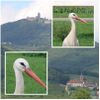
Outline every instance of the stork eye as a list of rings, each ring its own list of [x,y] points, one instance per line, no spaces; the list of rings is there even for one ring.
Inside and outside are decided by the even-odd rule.
[[[20,62],[21,65],[25,67],[26,67],[24,63],[22,62]]]
[[[76,16],[74,13],[73,16]]]

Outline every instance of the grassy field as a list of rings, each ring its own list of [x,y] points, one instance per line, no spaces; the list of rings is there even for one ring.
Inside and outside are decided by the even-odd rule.
[[[76,29],[77,37],[79,41],[79,45],[82,46],[93,46],[94,44],[94,25],[93,21],[88,21],[88,23],[86,24],[84,24],[80,22],[76,22]],[[68,16],[68,15],[70,12],[69,11],[74,11],[74,13],[78,14],[80,17],[85,18],[93,18],[93,7],[68,7],[68,8],[67,7],[63,7],[55,6],[53,10],[53,18],[64,18],[62,17],[67,18]],[[62,43],[65,37],[67,36],[71,29],[71,25],[70,21],[64,20],[66,21],[60,20],[53,20],[53,46],[62,46]],[[79,12],[78,8],[81,10]],[[86,12],[86,10],[87,10],[89,11]],[[66,9],[69,9],[69,10],[67,10]],[[81,12],[83,12],[84,10],[84,13]],[[86,13],[89,12],[91,13]],[[64,8],[65,10],[63,10]],[[66,16],[65,14],[66,12]]]
[[[94,14],[94,7],[92,6],[54,6],[53,9],[53,18],[63,18],[68,17],[69,13],[73,12],[79,15],[80,17],[85,18],[93,18]]]
[[[15,76],[13,66],[14,61],[18,58],[24,58],[28,61],[31,68],[40,78],[42,81],[46,83],[46,54],[40,55],[42,54],[30,54],[14,53],[7,53],[6,60],[6,93],[13,93],[15,88]],[[25,87],[25,93],[28,94],[37,94],[46,93],[46,90],[31,78],[24,73],[23,72]]]

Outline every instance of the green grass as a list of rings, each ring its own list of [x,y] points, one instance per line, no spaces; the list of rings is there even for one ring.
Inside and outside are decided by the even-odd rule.
[[[6,93],[13,93],[15,88],[15,76],[13,66],[14,61],[18,58],[24,58],[28,61],[31,68],[40,78],[42,81],[46,83],[46,56],[36,55],[31,56],[29,55],[24,55],[21,53],[7,53],[6,60]],[[25,87],[25,92],[23,93],[30,94],[37,94],[46,93],[46,90],[31,78],[24,73],[23,72]]]
[[[79,16],[85,18],[93,18],[94,14],[94,7],[92,6],[54,6],[53,9],[53,17],[56,18],[61,18],[66,17],[64,18],[68,17],[69,13],[73,12],[77,14]]]
[[[88,24],[84,24],[80,22],[77,22],[76,25],[77,37],[79,41],[79,45],[82,46],[93,46],[94,44],[94,27],[93,29],[94,25],[93,27],[93,22],[88,22]],[[56,46],[62,46],[62,43],[64,39],[68,34],[70,31],[70,29],[71,25],[69,21],[53,21],[53,45]]]

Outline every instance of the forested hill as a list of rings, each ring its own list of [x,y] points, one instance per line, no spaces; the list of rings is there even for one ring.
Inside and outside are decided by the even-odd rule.
[[[50,25],[49,20],[41,18],[37,20],[37,19],[30,20],[26,19],[22,19],[14,22],[8,23],[1,25],[1,31],[2,35],[1,33],[2,40],[1,40],[3,44],[7,44],[7,46],[9,45],[16,48],[24,48],[25,46],[25,49],[32,48],[40,47],[41,48],[50,46]]]
[[[58,82],[60,81],[61,83],[61,80],[64,84],[67,80],[67,79],[71,78],[75,78],[76,74],[79,78],[79,76],[82,72],[85,76],[92,77],[96,78],[95,79],[99,77],[99,46],[98,48],[99,44],[97,43],[96,42],[96,47],[94,48],[86,48],[82,49],[84,48],[77,49],[79,48],[73,49],[68,48],[66,49],[50,49],[49,52],[49,72],[50,70],[49,79],[50,81],[54,81],[54,80]]]

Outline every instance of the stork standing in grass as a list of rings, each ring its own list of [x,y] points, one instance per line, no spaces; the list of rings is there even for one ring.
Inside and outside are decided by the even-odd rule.
[[[63,47],[72,46],[79,46],[79,42],[76,35],[76,26],[75,21],[78,20],[84,23],[88,23],[87,22],[79,17],[74,13],[70,13],[69,16],[69,18],[71,22],[72,27],[71,25],[71,30],[68,35],[66,38],[65,36],[65,38],[62,45]]]
[[[24,58],[19,58],[15,60],[13,67],[15,72],[16,84],[15,90],[14,94],[23,94],[24,92],[24,81],[23,77],[22,72],[24,72],[29,76],[32,78],[38,83],[45,88],[46,88],[46,86],[44,82],[30,69],[29,64]]]

